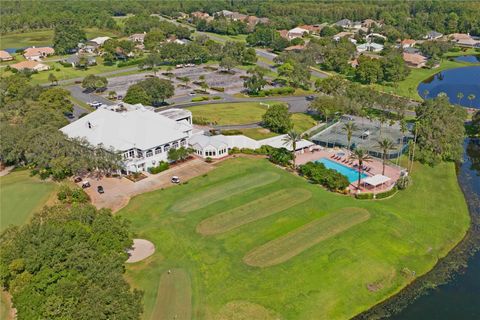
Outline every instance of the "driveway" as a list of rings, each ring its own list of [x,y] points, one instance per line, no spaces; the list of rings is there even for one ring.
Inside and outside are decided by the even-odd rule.
[[[90,197],[93,205],[98,208],[108,208],[115,212],[126,206],[131,198],[140,194],[168,187],[176,187],[170,181],[172,176],[178,176],[184,182],[195,177],[202,175],[212,170],[215,167],[198,158],[197,158],[175,166],[168,170],[155,175],[148,174],[147,178],[137,182],[133,182],[125,178],[101,178],[98,180],[91,178],[83,179],[89,181],[92,187],[84,189]],[[105,193],[100,195],[97,191],[97,186],[103,186]]]

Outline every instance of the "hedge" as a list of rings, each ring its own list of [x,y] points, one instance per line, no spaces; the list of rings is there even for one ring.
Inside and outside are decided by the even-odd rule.
[[[223,87],[210,87],[210,89],[218,92],[224,92],[225,90],[225,88]]]
[[[378,192],[375,196],[375,199],[382,199],[387,198],[391,196],[397,192],[398,190],[397,186],[394,186],[393,188],[385,192],[379,193]],[[374,193],[359,193],[361,194],[357,194],[354,196],[358,199],[364,200],[367,199],[374,199]]]
[[[201,96],[203,97],[195,97],[191,99],[191,102],[198,102],[205,101],[210,99],[209,97],[205,97]]]
[[[157,174],[168,169],[169,167],[169,163],[164,161],[160,161],[160,162],[157,166],[149,168],[148,171],[152,174]]]
[[[131,59],[126,61],[122,61],[117,63],[117,67],[123,67],[128,66],[135,65],[139,64],[145,60],[143,58],[139,58],[137,59]]]

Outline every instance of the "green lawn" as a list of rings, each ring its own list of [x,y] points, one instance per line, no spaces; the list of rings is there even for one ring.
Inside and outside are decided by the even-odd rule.
[[[34,46],[53,46],[53,41],[54,33],[52,29],[45,30],[33,31],[22,33],[11,33],[3,34],[0,39],[0,49],[11,48],[20,48]],[[97,28],[86,28],[85,31],[88,39],[94,38],[100,36],[106,36],[115,37],[119,35],[115,32],[106,30],[101,30]]]
[[[158,250],[146,261],[127,266],[127,276],[134,286],[144,290],[145,319],[151,319],[158,296],[165,296],[166,285],[160,279],[166,270],[185,270],[190,278],[192,311],[195,319],[213,319],[235,314],[240,319],[347,319],[396,293],[418,276],[424,274],[462,238],[469,226],[469,217],[464,198],[456,180],[454,164],[442,164],[434,168],[416,164],[413,173],[413,186],[389,199],[377,201],[358,200],[329,192],[269,163],[263,159],[234,158],[220,163],[214,171],[181,185],[137,196],[118,214],[130,220],[134,236],[152,241]],[[189,307],[177,290],[188,290],[188,284],[172,291],[174,301],[184,301],[184,309]],[[291,204],[287,198],[293,192],[300,195]]]
[[[424,80],[428,78],[441,71],[449,69],[470,66],[475,64],[463,62],[451,61],[447,59],[443,60],[438,68],[430,69],[423,69],[425,68],[416,69],[412,68],[410,73],[405,80],[398,83],[396,87],[391,86],[379,85],[373,85],[373,87],[385,92],[407,97],[417,100],[421,100],[421,98],[417,91],[418,84]]]
[[[42,181],[35,177],[30,177],[28,169],[20,171],[12,172],[5,176],[0,178],[1,201],[0,202],[0,232],[10,225],[22,225],[34,212],[42,207],[52,195],[56,188],[55,183],[46,182]]]
[[[212,123],[219,125],[236,125],[253,123],[261,121],[263,115],[267,109],[267,104],[275,103],[268,101],[263,103],[257,102],[244,102],[232,103],[210,104],[195,106],[187,108],[192,112],[194,118],[198,118],[200,117]],[[291,115],[294,126],[294,129],[299,132],[303,132],[316,125],[317,123],[315,119],[310,115],[302,113],[295,113]],[[252,136],[253,139],[259,139],[274,136],[274,133],[262,131],[261,129],[248,129],[245,132],[247,136]]]
[[[317,122],[311,115],[303,113],[293,113],[291,118],[294,125],[294,130],[298,132],[302,133],[318,124],[317,123]]]
[[[89,67],[87,70],[85,70],[69,67],[65,67],[58,62],[44,62],[52,68],[48,71],[44,71],[31,75],[31,84],[40,84],[49,83],[48,78],[49,74],[52,73],[56,76],[59,81],[64,80],[68,80],[78,78],[82,78],[90,74],[98,74],[115,71],[132,68],[136,66],[127,66],[119,68],[115,65],[109,66],[104,65],[101,57],[97,57],[97,65]],[[13,74],[11,71],[7,71],[3,69],[0,69],[0,75],[3,77]],[[136,70],[132,73],[137,73],[141,72],[140,70]],[[126,72],[121,74],[125,75]]]
[[[266,104],[272,102],[266,102],[262,104],[258,102],[241,102],[237,103],[206,104],[187,108],[193,113],[193,117],[201,117],[210,122],[215,123],[218,125],[231,125],[255,123],[260,121],[267,108]]]

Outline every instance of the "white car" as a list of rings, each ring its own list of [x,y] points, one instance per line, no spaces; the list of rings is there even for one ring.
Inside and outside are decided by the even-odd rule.
[[[174,176],[171,178],[171,182],[176,184],[180,183],[180,178],[178,176]]]

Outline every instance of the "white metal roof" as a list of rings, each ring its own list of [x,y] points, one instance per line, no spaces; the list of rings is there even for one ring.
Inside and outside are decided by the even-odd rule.
[[[375,187],[376,186],[380,185],[392,179],[388,177],[380,174],[378,174],[371,177],[368,177],[362,180],[363,182]]]
[[[184,122],[177,122],[148,109],[141,109],[125,112],[117,112],[101,108],[75,121],[60,129],[63,132],[70,138],[84,138],[94,146],[101,144],[107,148],[111,147],[115,150],[120,151],[124,151],[134,148],[145,150],[174,141],[189,137],[188,133],[192,128]]]
[[[236,147],[241,148],[257,149],[264,145],[268,145],[277,148],[285,148],[292,151],[292,144],[285,144],[284,137],[287,135],[281,135],[261,140],[255,140],[243,135],[234,135],[228,136],[222,135],[208,136],[199,134],[191,137],[189,143],[193,146],[197,145],[203,148],[210,146],[217,148],[228,146],[230,148]],[[304,139],[303,139],[297,143],[296,148],[298,150],[312,146],[314,143]]]

